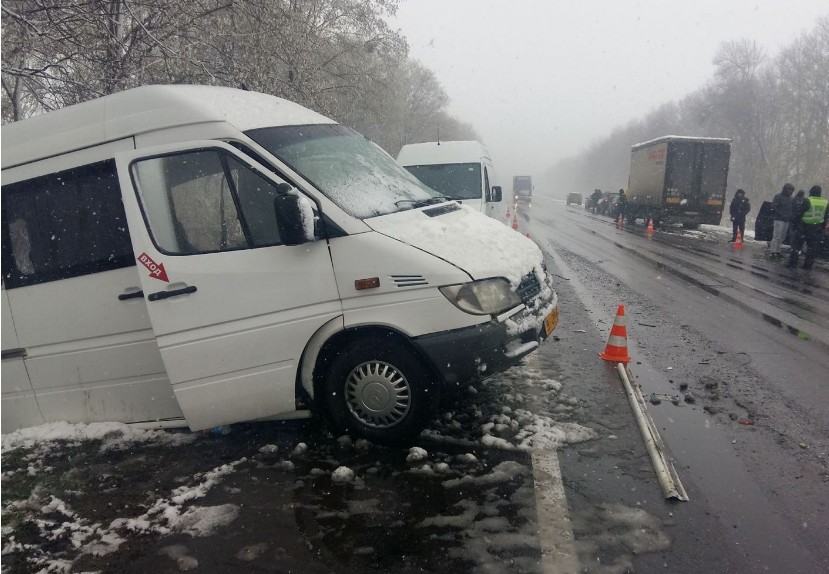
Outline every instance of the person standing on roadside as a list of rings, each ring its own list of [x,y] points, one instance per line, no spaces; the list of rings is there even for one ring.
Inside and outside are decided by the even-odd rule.
[[[770,247],[771,251],[770,256],[773,258],[782,258],[781,247],[786,236],[792,217],[792,201],[791,197],[794,191],[794,186],[790,183],[786,183],[783,187],[780,193],[774,196],[772,203],[772,211],[774,222],[773,235]]]
[[[792,199],[792,218],[788,232],[792,242],[793,247],[795,239],[801,231],[802,226],[801,215],[805,209],[804,204],[807,201],[804,190],[798,190]]]
[[[594,189],[594,191],[591,197],[591,205],[593,214],[596,214],[602,196],[602,192],[598,189]]]
[[[819,185],[814,185],[809,192],[809,196],[802,204],[799,211],[795,212],[794,216],[800,219],[799,231],[793,240],[791,254],[787,266],[793,268],[797,267],[798,257],[805,241],[807,248],[803,268],[811,269],[823,234],[829,220],[829,201],[821,197],[822,189]]]
[[[743,239],[745,236],[745,223],[746,217],[751,208],[749,201],[746,197],[743,189],[738,189],[735,193],[729,208],[731,220],[733,224],[733,228],[732,237],[730,241],[732,243],[736,241],[738,229]]]
[[[619,189],[618,196],[617,208],[618,216],[623,223],[625,221],[627,208],[627,197],[625,193],[624,189]]]

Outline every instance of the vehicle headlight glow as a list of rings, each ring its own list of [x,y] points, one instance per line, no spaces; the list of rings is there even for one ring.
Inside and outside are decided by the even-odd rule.
[[[483,315],[492,315],[500,313],[523,303],[517,294],[511,289],[508,281],[504,278],[492,278],[459,285],[441,287],[440,290],[448,300],[460,309],[470,314]]]

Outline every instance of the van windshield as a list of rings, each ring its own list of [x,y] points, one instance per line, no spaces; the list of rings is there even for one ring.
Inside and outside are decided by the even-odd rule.
[[[414,165],[404,167],[426,185],[449,198],[458,200],[471,199],[480,199],[482,195],[481,170],[480,164],[475,163],[459,164]]]
[[[351,129],[337,124],[272,127],[250,130],[246,134],[302,176],[347,213],[361,219],[368,218],[410,208],[440,197],[438,193],[427,187],[410,174],[377,145]]]

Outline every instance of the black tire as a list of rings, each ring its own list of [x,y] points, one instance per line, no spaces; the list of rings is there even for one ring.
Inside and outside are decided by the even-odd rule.
[[[389,340],[359,339],[347,344],[330,364],[323,391],[323,401],[327,422],[335,434],[348,434],[365,438],[379,444],[398,444],[412,442],[436,415],[440,400],[440,384],[438,379],[411,350],[402,345],[389,348]]]

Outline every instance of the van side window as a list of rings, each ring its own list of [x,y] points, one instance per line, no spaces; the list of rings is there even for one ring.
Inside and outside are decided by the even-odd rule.
[[[484,170],[484,201],[491,201],[491,197],[492,191],[490,185],[487,169],[485,165]]]
[[[135,265],[135,260],[129,234],[114,161],[108,160],[102,162],[3,186],[2,191],[2,254],[3,278],[6,288],[22,287]]]
[[[277,194],[275,185],[232,156],[220,150],[199,150],[140,160],[134,163],[131,169],[149,225],[151,234],[159,250],[165,253],[182,255],[225,251],[275,245],[280,245],[274,207],[274,199]]]

